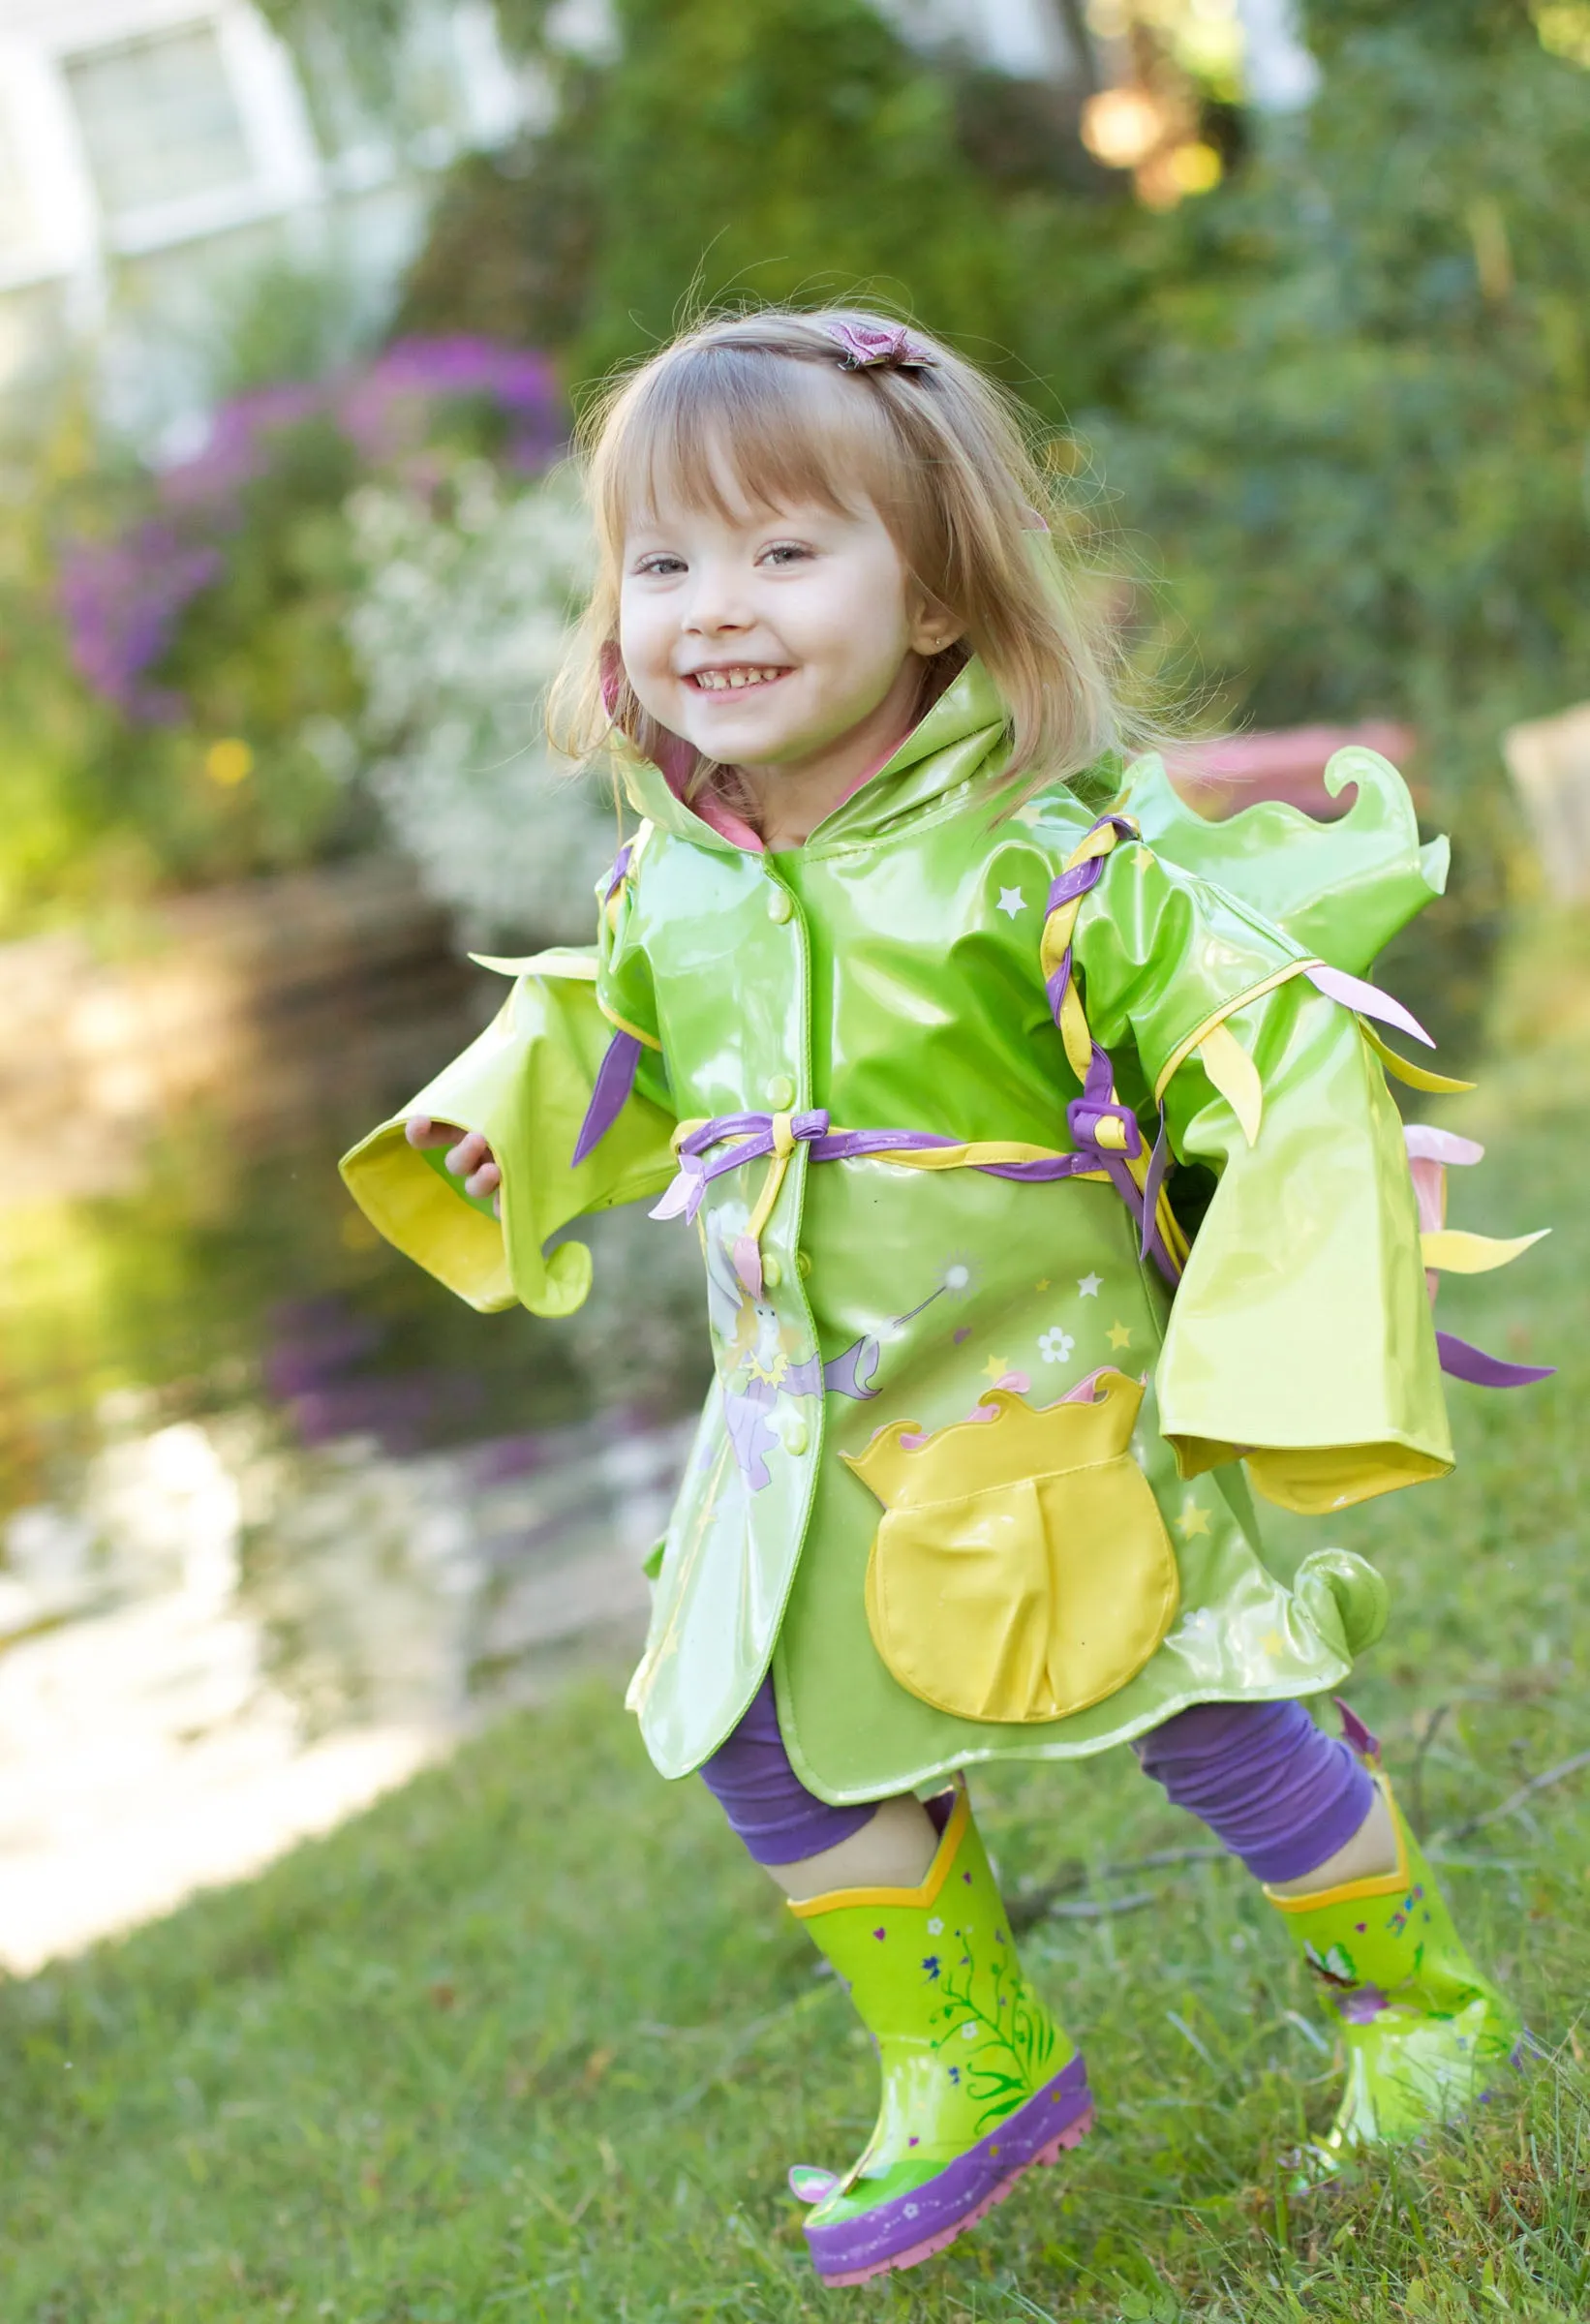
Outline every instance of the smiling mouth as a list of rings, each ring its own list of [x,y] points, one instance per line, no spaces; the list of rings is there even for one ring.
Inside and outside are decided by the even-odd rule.
[[[754,665],[736,665],[724,667],[703,668],[687,674],[687,682],[698,690],[719,692],[768,685],[788,675],[788,668]]]

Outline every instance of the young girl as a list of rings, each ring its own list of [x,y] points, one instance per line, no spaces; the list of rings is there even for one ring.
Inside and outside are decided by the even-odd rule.
[[[1354,811],[1329,826],[1271,803],[1217,827],[1183,810],[1152,758],[1123,769],[1111,665],[1041,510],[1046,490],[996,390],[943,345],[866,313],[771,313],[705,324],[644,364],[607,402],[590,462],[601,572],[562,698],[577,749],[611,746],[640,826],[600,886],[597,943],[522,962],[494,1025],[343,1167],[372,1222],[475,1306],[568,1314],[591,1280],[585,1246],[550,1238],[579,1214],[660,1192],[654,1216],[693,1218],[703,1246],[716,1377],[670,1528],[654,1558],[654,1622],[628,1698],[662,1775],[699,1773],[841,1978],[882,2056],[882,2113],[848,2172],[792,2171],[820,2277],[852,2283],[937,2251],[1091,2121],[1083,2059],[1021,1972],[960,1769],[1003,1758],[1078,1758],[1122,1743],[1258,1877],[1340,2022],[1350,2079],[1316,2169],[1368,2141],[1408,2139],[1474,2099],[1515,2046],[1517,2019],[1469,1957],[1360,1725],[1330,1740],[1299,1700],[1339,1684],[1384,1622],[1384,1585],[1360,1557],[1318,1549],[1288,1588],[1266,1568],[1250,1495],[1316,1514],[1448,1472],[1452,1458],[1424,1267],[1494,1263],[1501,1247],[1439,1231],[1439,1164],[1475,1152],[1440,1131],[1413,1132],[1433,1237],[1426,1249],[1385,1061],[1427,1088],[1455,1086],[1391,1056],[1375,1021],[1420,1028],[1358,972],[1442,883],[1444,847],[1421,851],[1406,791],[1384,760],[1353,752]],[[1451,1367],[1501,1381],[1512,1371],[1447,1340]]]

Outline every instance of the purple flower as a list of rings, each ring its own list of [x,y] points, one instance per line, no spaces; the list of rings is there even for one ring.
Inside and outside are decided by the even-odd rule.
[[[216,409],[203,448],[193,457],[163,472],[157,486],[162,503],[175,511],[194,511],[207,518],[236,516],[231,505],[247,485],[269,471],[276,438],[326,412],[329,390],[321,383],[284,382],[237,395]]]
[[[284,437],[317,419],[329,421],[360,458],[376,464],[403,460],[418,474],[439,404],[465,396],[493,405],[508,424],[505,462],[520,473],[537,472],[557,453],[566,433],[555,375],[545,356],[465,334],[447,338],[400,340],[364,367],[322,382],[282,382],[232,397],[216,409],[203,449],[150,479],[155,512],[113,540],[71,540],[60,553],[56,594],[75,667],[92,688],[130,719],[146,723],[175,723],[187,710],[181,694],[148,677],[171,648],[187,606],[226,571],[225,543],[245,522],[245,490],[273,473]]]
[[[930,1980],[936,1980],[940,1973],[940,1958],[935,1954],[924,1958],[921,1965]]]
[[[337,424],[366,459],[388,461],[424,437],[434,402],[470,396],[491,402],[512,424],[507,454],[512,465],[523,470],[543,467],[565,437],[562,409],[554,374],[547,359],[535,352],[505,348],[486,339],[462,334],[443,339],[413,339],[394,342],[365,373],[346,381],[336,398]]]
[[[147,683],[144,674],[163,657],[189,603],[220,575],[223,560],[215,547],[186,542],[170,525],[151,518],[114,542],[74,542],[62,554],[56,595],[67,627],[73,664],[93,688],[131,719],[154,724],[176,722],[186,706],[174,689]]]

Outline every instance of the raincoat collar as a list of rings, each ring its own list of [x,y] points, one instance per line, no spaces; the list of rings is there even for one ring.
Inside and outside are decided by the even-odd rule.
[[[1006,711],[983,665],[975,658],[968,662],[885,762],[818,825],[804,845],[810,855],[866,845],[886,836],[901,822],[969,782],[995,775],[1006,754]],[[729,854],[747,852],[742,841],[711,824],[681,799],[660,768],[621,743],[614,753],[625,792],[636,811],[666,832],[710,850]]]

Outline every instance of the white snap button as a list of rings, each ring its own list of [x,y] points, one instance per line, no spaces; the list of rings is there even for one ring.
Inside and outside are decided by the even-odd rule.
[[[777,1289],[782,1279],[782,1269],[777,1257],[770,1255],[763,1257],[762,1268],[763,1282],[770,1288]]]
[[[788,1075],[779,1075],[770,1082],[767,1092],[770,1109],[777,1113],[790,1108],[793,1104],[796,1092],[796,1084]]]
[[[777,924],[787,923],[793,914],[793,903],[787,892],[780,886],[774,884],[769,892],[768,910],[770,918]]]
[[[809,1429],[804,1422],[796,1420],[789,1423],[784,1432],[784,1445],[789,1453],[796,1456],[803,1454],[808,1448],[810,1440]]]

